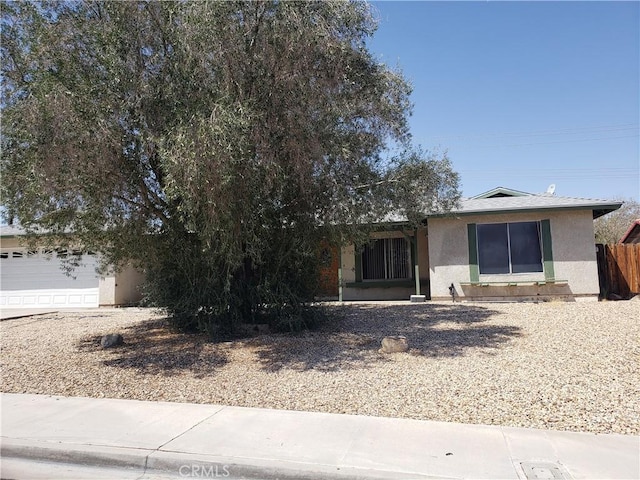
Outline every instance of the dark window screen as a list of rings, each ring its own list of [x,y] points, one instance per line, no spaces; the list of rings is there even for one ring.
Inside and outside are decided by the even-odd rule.
[[[539,272],[543,272],[542,263],[542,257],[540,245],[540,238],[538,222],[520,222],[509,224],[509,231],[511,258],[512,273]]]
[[[479,272],[482,274],[499,274],[510,273],[509,264],[508,232],[506,223],[500,224],[477,224],[478,259],[479,263]]]

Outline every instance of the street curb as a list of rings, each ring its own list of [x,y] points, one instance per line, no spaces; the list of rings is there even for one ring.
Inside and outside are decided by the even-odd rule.
[[[99,467],[135,469],[145,470],[147,458],[154,450],[110,446],[41,442],[32,440],[14,439],[3,437],[0,440],[0,458],[10,457],[31,460],[48,461],[60,463]]]
[[[0,457],[34,461],[40,461],[117,470],[138,471],[143,479],[146,475],[166,475],[177,478],[224,478],[228,477],[258,480],[315,480],[319,478],[326,480],[388,480],[401,478],[408,480],[431,480],[444,477],[409,472],[374,470],[343,466],[252,458],[210,456],[187,453],[139,448],[43,442],[3,437],[0,440]],[[452,480],[459,477],[447,477]]]

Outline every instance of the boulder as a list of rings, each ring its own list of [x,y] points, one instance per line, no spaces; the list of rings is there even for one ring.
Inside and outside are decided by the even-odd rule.
[[[271,332],[269,324],[244,324],[240,326],[239,332],[244,335],[248,336],[252,336],[267,335]]]
[[[101,347],[107,349],[105,348],[110,348],[122,345],[124,342],[122,335],[118,334],[107,334],[102,337],[100,343]]]
[[[391,353],[406,352],[409,348],[407,338],[403,336],[389,336],[382,339],[380,353]]]

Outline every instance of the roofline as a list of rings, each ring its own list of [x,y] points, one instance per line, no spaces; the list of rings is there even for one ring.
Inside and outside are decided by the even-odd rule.
[[[469,198],[472,199],[482,199],[491,198],[492,196],[500,193],[507,194],[514,197],[527,196],[531,196],[532,194],[525,192],[512,189],[504,187],[497,187],[493,189]]]
[[[70,232],[57,233],[44,231],[40,232],[28,232],[22,228],[20,232],[3,233],[2,228],[0,228],[0,238],[19,238],[31,236],[36,236],[40,237],[47,236],[57,236],[55,235],[63,236],[67,236],[74,234]],[[7,227],[5,224],[1,227]],[[15,229],[17,227],[11,227]]]
[[[555,206],[527,207],[496,210],[485,210],[481,209],[473,210],[463,210],[461,211],[453,210],[447,213],[432,214],[425,216],[428,218],[438,218],[455,217],[477,215],[492,215],[518,213],[530,213],[544,211],[560,211],[583,210],[592,210],[594,219],[614,211],[620,208],[623,203],[617,203],[595,205],[591,204],[584,205],[564,206]]]

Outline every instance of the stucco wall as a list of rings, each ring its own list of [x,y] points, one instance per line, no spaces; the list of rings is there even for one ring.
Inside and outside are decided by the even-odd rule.
[[[100,306],[121,306],[134,304],[141,300],[141,294],[139,288],[144,279],[144,275],[140,272],[132,267],[127,267],[120,272],[100,278],[99,289],[99,302]]]
[[[511,298],[598,296],[599,290],[592,213],[590,210],[552,212],[519,213],[465,216],[458,218],[432,218],[428,220],[429,236],[431,295],[435,299],[449,298],[449,286],[453,283],[458,297],[475,297]],[[549,218],[551,230],[553,261],[556,279],[568,281],[567,285],[515,286],[493,286],[485,287],[460,285],[470,281],[469,258],[467,224],[531,221],[538,221]],[[480,281],[488,282],[545,280],[544,272],[536,273],[501,275],[480,275]]]
[[[17,237],[0,237],[0,247],[3,248],[7,248],[22,247],[22,245]]]
[[[407,287],[406,286],[398,287],[391,286],[380,288],[362,288],[346,285],[356,282],[355,248],[353,244],[342,248],[341,253],[342,282],[343,286],[343,300],[349,301],[364,300],[408,300],[410,296],[416,293],[415,288],[415,281],[411,280],[411,286]],[[429,268],[428,249],[428,241],[425,228],[417,230],[417,249],[418,263],[422,285],[422,294],[428,293]],[[372,233],[372,238],[392,238],[402,236],[402,231],[386,231]],[[414,231],[405,232],[406,235],[413,237]]]
[[[127,305],[139,302],[142,297],[140,290],[140,287],[144,280],[144,274],[132,267],[127,267],[127,268],[115,275],[115,299],[116,305]]]

